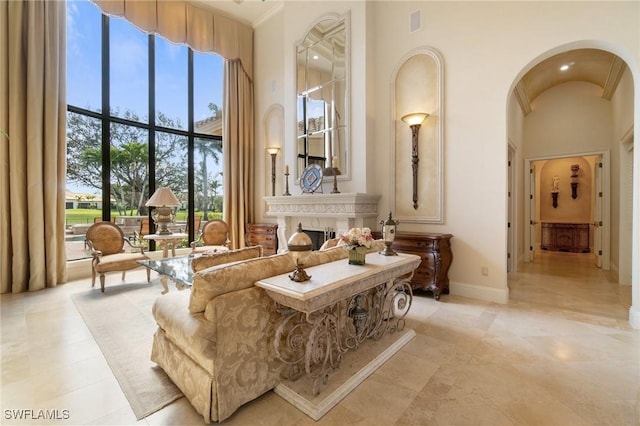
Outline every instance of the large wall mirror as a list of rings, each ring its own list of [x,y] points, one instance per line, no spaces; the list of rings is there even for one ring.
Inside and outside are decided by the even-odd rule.
[[[297,66],[296,78],[297,108],[297,177],[311,164],[317,164],[322,167],[325,175],[333,175],[334,167],[339,176],[348,177],[349,133],[348,102],[349,22],[348,15],[337,17],[325,17],[318,21],[308,32],[302,42],[296,46]]]

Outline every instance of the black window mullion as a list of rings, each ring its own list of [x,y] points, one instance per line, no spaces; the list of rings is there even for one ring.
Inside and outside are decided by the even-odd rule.
[[[149,98],[148,107],[148,167],[149,173],[148,175],[149,197],[155,192],[156,180],[156,123],[155,119],[156,115],[155,100],[155,36],[151,33],[148,37],[148,94]],[[149,208],[148,214],[151,233],[155,232],[155,224],[151,217],[151,212]],[[151,250],[155,250],[155,241],[150,240]]]
[[[188,241],[195,241],[195,231],[194,227],[195,219],[195,186],[194,157],[195,139],[194,134],[195,130],[194,123],[194,63],[193,50],[188,47],[188,112],[187,123],[188,134],[187,163],[188,197],[188,211],[187,215]]]
[[[110,56],[109,17],[103,13],[102,18],[101,56],[102,66],[102,78],[101,82],[102,108],[101,114],[102,130],[101,148],[102,160],[102,219],[106,221],[110,220],[111,209],[110,194],[110,173],[111,169],[110,152],[110,122],[109,118],[110,112]]]

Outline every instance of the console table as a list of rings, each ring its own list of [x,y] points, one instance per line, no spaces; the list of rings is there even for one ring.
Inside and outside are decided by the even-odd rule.
[[[274,341],[274,349],[277,356],[288,368],[285,374],[287,379],[296,380],[305,375],[312,377],[312,394],[318,396],[322,385],[326,383],[330,371],[338,369],[342,355],[348,351],[355,350],[367,339],[380,339],[383,335],[402,330],[404,326],[404,317],[410,308],[412,300],[411,286],[402,276],[412,273],[421,261],[416,255],[383,256],[373,252],[366,256],[366,264],[361,266],[348,264],[347,258],[305,269],[312,279],[305,282],[293,282],[286,273],[255,282],[278,304],[282,318],[276,329]],[[366,376],[359,382],[352,384],[356,387]]]
[[[542,250],[590,253],[590,240],[589,236],[590,226],[588,223],[553,223],[543,222],[541,227],[542,229],[542,239],[541,246]]]

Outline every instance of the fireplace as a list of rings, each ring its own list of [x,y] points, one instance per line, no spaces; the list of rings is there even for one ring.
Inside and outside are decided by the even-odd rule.
[[[353,227],[368,227],[375,230],[379,221],[377,206],[380,196],[360,193],[338,193],[336,194],[311,194],[296,196],[268,196],[262,197],[267,205],[266,216],[277,216],[278,230],[279,252],[286,251],[286,244],[291,234],[296,230],[298,222],[302,224],[302,228],[313,239],[310,231],[320,234],[318,241],[325,241],[325,232],[331,232],[335,235],[340,235]],[[315,246],[314,239],[314,249],[320,248]]]

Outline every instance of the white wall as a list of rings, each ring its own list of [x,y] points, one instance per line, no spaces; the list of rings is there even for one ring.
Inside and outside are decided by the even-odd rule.
[[[610,149],[612,142],[612,125],[611,102],[600,97],[602,89],[590,83],[578,82],[573,82],[559,85],[540,94],[532,105],[532,111],[526,118],[524,124],[524,157],[553,156],[596,151],[605,151]]]
[[[289,90],[286,82],[293,81],[293,45],[320,15],[331,10],[341,13],[351,8],[352,40],[352,66],[351,131],[352,151],[370,159],[362,170],[353,173],[352,181],[340,184],[342,192],[366,190],[382,195],[378,210],[385,213],[393,203],[388,182],[392,172],[388,161],[394,125],[391,115],[390,79],[401,58],[416,48],[430,46],[439,51],[444,59],[444,162],[445,223],[441,225],[400,225],[399,231],[451,232],[454,236],[452,243],[454,258],[449,274],[452,292],[504,303],[508,297],[506,278],[506,211],[507,105],[513,85],[531,66],[560,46],[592,39],[611,47],[637,70],[639,61],[638,2],[426,2],[408,1],[342,2],[302,2],[286,1],[282,15],[284,30],[282,45],[284,60],[281,71],[285,82],[284,98],[285,116],[293,136],[295,119],[293,84]],[[422,13],[422,29],[414,33],[409,33],[409,15],[417,9]],[[259,65],[270,60],[268,52],[257,52],[257,80],[263,79]],[[287,161],[291,162],[294,154],[290,136],[287,142]],[[256,40],[268,36],[262,25],[256,32]],[[481,267],[488,267],[488,277],[481,274]]]
[[[612,99],[612,170],[619,170],[612,177],[612,218],[616,219],[619,225],[612,230],[612,240],[620,243],[611,246],[612,258],[612,272],[619,283],[625,285],[631,285],[631,269],[632,235],[629,231],[632,227],[632,202],[633,178],[634,172],[637,180],[640,170],[633,171],[633,151],[629,151],[629,146],[624,145],[625,139],[634,138],[628,133],[633,131],[633,121],[634,105],[633,100],[634,86],[631,72],[627,69],[622,76],[617,90]],[[617,263],[613,263],[613,259],[617,259]]]

